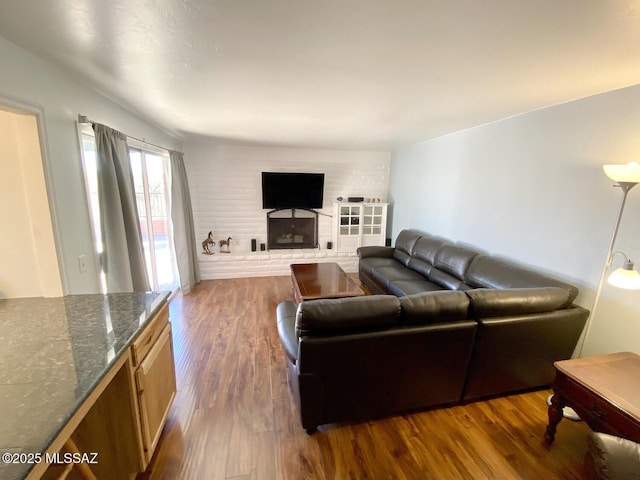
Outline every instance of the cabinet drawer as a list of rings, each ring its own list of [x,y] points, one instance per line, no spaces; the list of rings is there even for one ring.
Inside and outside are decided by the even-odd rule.
[[[131,350],[134,367],[137,367],[144,359],[162,333],[168,322],[168,304],[165,304],[150,322],[149,324],[135,341],[133,342]]]
[[[625,412],[588,389],[568,377],[564,377],[555,387],[565,399],[570,407],[574,408],[581,418],[589,425],[592,430],[610,434],[636,441],[640,441],[640,425]]]

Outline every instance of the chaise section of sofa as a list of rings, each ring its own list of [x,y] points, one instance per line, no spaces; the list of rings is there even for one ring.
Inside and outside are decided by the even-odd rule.
[[[589,313],[581,307],[566,305],[570,296],[566,290],[558,287],[539,287],[535,288],[517,288],[501,290],[485,289],[475,289],[464,292],[470,297],[470,316],[478,322],[478,330],[462,399],[466,401],[515,392],[545,387],[551,384],[555,376],[554,361],[571,358]]]
[[[458,402],[462,394],[478,323],[467,319],[469,300],[463,292],[444,292],[436,298],[428,293],[400,298],[384,295],[342,299],[314,300],[297,305],[291,302],[281,302],[277,310],[279,336],[286,356],[292,390],[301,416],[302,426],[311,434],[319,425],[341,421],[373,418],[390,414]]]

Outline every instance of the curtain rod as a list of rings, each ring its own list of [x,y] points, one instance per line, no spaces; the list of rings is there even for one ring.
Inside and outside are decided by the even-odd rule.
[[[173,149],[169,149],[165,147],[148,142],[146,140],[137,138],[126,134],[125,135],[129,138],[148,145],[165,150],[169,151],[174,151]],[[78,124],[88,124],[93,126],[96,122],[90,119],[85,115],[78,114]]]

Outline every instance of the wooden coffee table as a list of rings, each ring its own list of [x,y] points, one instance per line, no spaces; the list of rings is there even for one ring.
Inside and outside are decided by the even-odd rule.
[[[326,298],[341,298],[361,296],[365,294],[355,281],[335,262],[323,263],[295,264],[291,265],[292,286],[294,298],[297,303],[307,300]]]
[[[640,356],[627,352],[617,353],[555,362],[556,374],[553,386],[554,393],[548,411],[549,422],[545,434],[545,442],[548,446],[553,442],[557,426],[563,417],[562,409],[566,406],[573,408],[592,430],[618,436],[640,442]]]

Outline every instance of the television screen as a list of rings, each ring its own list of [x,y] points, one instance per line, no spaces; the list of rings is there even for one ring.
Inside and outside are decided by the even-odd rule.
[[[300,208],[315,209],[322,208],[323,204],[323,197],[324,177],[324,173],[294,173],[262,172],[262,190],[263,208],[277,209],[280,208]]]

